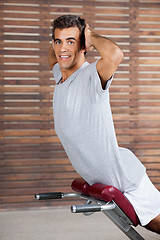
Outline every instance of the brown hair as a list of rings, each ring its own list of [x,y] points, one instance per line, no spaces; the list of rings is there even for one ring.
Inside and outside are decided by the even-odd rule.
[[[54,20],[51,24],[53,28],[52,31],[52,39],[55,39],[55,30],[56,28],[61,29],[73,27],[78,27],[80,31],[80,38],[81,48],[85,48],[85,37],[84,33],[85,25],[86,27],[85,19],[80,18],[79,16],[73,15],[63,15]]]

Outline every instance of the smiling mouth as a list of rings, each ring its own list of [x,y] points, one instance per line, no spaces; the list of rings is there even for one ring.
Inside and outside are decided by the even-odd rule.
[[[70,55],[61,55],[59,56],[61,60],[66,60],[70,58]]]

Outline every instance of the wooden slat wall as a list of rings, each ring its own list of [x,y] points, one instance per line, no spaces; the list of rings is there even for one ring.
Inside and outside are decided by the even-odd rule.
[[[79,15],[85,18],[92,28],[101,34],[110,37],[120,45],[124,52],[125,56],[115,75],[111,89],[111,103],[119,145],[131,149],[145,165],[148,173],[156,187],[160,190],[160,89],[160,5],[159,0],[105,0],[79,0],[75,1],[47,0],[0,0],[0,21],[1,25],[0,44],[1,67],[0,72],[0,142],[0,210],[53,206],[70,204],[67,200],[57,201],[38,202],[34,200],[34,193],[42,191],[70,191],[70,184],[73,178],[77,176],[68,159],[55,133],[52,111],[52,100],[54,88],[54,81],[47,63],[48,46],[51,39],[50,21],[60,15],[69,13]],[[88,53],[87,61],[91,62],[98,58],[97,52]]]

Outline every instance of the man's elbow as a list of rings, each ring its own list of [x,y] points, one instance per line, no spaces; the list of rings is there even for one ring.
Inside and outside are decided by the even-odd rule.
[[[122,61],[124,57],[123,51],[117,46],[116,45],[114,52],[112,56],[112,61],[118,66]]]
[[[53,64],[49,64],[50,70],[52,71],[54,65]]]
[[[52,60],[49,56],[48,59],[48,63],[51,70],[52,70],[54,66],[57,62],[58,61],[53,61],[53,58]]]

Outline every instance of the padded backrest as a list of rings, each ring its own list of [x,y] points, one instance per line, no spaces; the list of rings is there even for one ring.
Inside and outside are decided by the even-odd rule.
[[[71,187],[75,192],[79,192],[88,196],[89,196],[89,192],[90,186],[84,179],[80,178],[76,178],[72,183]]]
[[[112,186],[108,186],[103,184],[94,184],[90,187],[89,192],[90,196],[92,196],[92,197],[106,201],[106,202],[111,201],[113,200],[121,209],[130,219],[132,222],[134,226],[136,226],[140,223],[135,211],[133,207],[127,198],[116,188]]]
[[[98,184],[100,183],[93,184],[91,187],[84,179],[80,178],[76,178],[72,183],[72,185],[71,186],[74,191],[84,193],[82,194],[88,195],[97,199],[109,202],[113,200],[121,209],[130,219],[132,222],[134,226],[137,226],[139,224],[139,220],[135,212],[133,207],[126,197],[116,188],[112,186],[108,186],[104,184]]]

